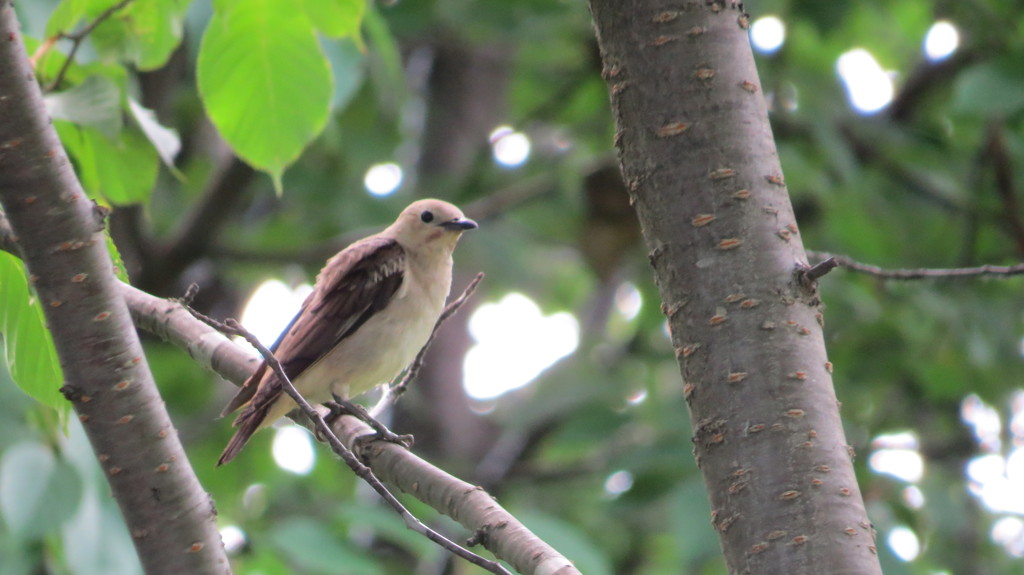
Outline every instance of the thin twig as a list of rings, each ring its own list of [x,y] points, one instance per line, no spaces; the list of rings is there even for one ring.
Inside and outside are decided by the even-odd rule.
[[[97,27],[116,13],[130,4],[134,0],[123,0],[108,8],[100,14],[92,21],[76,33],[70,33],[61,32],[57,35],[59,39],[67,39],[72,40],[72,46],[65,61],[52,82],[46,87],[44,91],[49,92],[55,89],[63,79],[84,39]]]
[[[373,408],[368,411],[372,417],[376,417],[393,405],[406,390],[408,386],[417,376],[423,365],[426,352],[433,342],[440,327],[444,322],[456,313],[475,292],[479,284],[486,275],[480,271],[467,286],[459,297],[449,303],[445,308],[434,325],[431,335],[418,353],[413,361],[396,383],[382,388],[381,397]]]
[[[59,33],[48,38],[38,46],[29,59],[29,62],[33,70],[37,69],[38,63],[41,58],[46,55],[61,38]]]
[[[371,469],[362,463],[359,459],[333,432],[324,420],[321,414],[306,401],[293,385],[275,355],[252,334],[235,320],[230,318],[221,323],[188,307],[193,316],[225,334],[241,336],[258,350],[283,383],[283,389],[298,405],[303,414],[312,422],[317,432],[345,462],[356,475],[368,483],[402,518],[408,528],[419,533],[455,555],[461,557],[473,564],[498,575],[513,575],[496,561],[489,560],[464,548],[421,522],[376,478]]]
[[[926,268],[904,269],[885,269],[856,261],[847,256],[807,250],[806,254],[812,258],[824,260],[833,257],[838,266],[869,275],[885,279],[907,280],[922,279],[942,279],[972,277],[986,277],[1005,278],[1017,275],[1024,274],[1024,263],[1007,266],[988,265],[960,268]]]

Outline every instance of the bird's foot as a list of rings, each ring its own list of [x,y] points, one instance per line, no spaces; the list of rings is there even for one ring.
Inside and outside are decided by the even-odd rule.
[[[409,449],[413,444],[414,440],[413,436],[408,434],[400,435],[393,432],[382,423],[371,416],[363,406],[356,404],[337,395],[332,395],[335,401],[324,403],[330,413],[325,417],[325,421],[329,426],[339,417],[343,415],[351,415],[367,424],[374,430],[376,434],[363,436],[356,440],[358,444],[364,444],[371,441],[381,440],[397,444]]]

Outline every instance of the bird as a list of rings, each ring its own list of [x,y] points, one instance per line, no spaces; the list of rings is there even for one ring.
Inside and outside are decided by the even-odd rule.
[[[297,389],[310,404],[329,401],[332,397],[352,398],[387,382],[409,365],[430,337],[450,290],[453,263],[452,254],[463,232],[479,227],[453,204],[438,199],[421,199],[404,208],[394,223],[382,231],[354,242],[327,261],[299,312],[270,348]],[[222,417],[242,408],[232,424],[237,429],[218,460],[218,467],[234,459],[258,429],[268,426],[296,406],[283,389],[283,382],[264,360],[223,409]]]

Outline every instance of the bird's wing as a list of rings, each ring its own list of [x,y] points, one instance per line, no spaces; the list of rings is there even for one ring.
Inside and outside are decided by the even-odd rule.
[[[341,341],[352,334],[373,315],[386,307],[402,284],[405,267],[405,251],[394,239],[376,236],[357,242],[331,259],[318,276],[314,290],[305,300],[301,309],[271,349],[292,381],[298,378],[302,372],[330,351]],[[254,412],[276,400],[281,392],[281,382],[274,376],[265,377],[268,367],[264,361],[226,407],[223,414],[227,414],[248,402]],[[248,407],[239,417],[240,419],[249,411]]]

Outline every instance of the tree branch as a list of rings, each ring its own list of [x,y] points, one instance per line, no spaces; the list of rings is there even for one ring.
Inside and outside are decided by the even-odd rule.
[[[57,39],[72,39],[72,47],[53,81],[44,90],[48,92],[57,88],[64,77],[81,45],[91,32],[102,23],[130,4],[134,0],[123,0],[109,7],[78,32],[70,33],[61,32],[57,35]],[[43,46],[52,49],[54,42],[47,41]],[[33,56],[32,62],[38,60],[40,53]]]
[[[906,280],[925,279],[945,279],[971,277],[982,277],[1005,278],[1017,275],[1024,274],[1024,263],[1007,266],[988,265],[960,268],[946,268],[942,269],[928,268],[898,269],[886,269],[876,266],[859,262],[847,256],[830,254],[831,253],[808,250],[807,255],[812,258],[825,261],[834,260],[838,267],[884,279]]]
[[[961,49],[945,60],[936,63],[925,61],[920,63],[909,75],[888,107],[886,113],[895,123],[902,123],[911,120],[914,113],[925,108],[923,104],[926,99],[937,91],[947,89],[959,73],[979,60],[980,52],[969,49]]]
[[[242,337],[257,349],[267,363],[282,381],[284,391],[298,406],[301,413],[311,422],[317,437],[327,443],[331,448],[357,476],[364,480],[390,506],[401,516],[407,528],[421,534],[450,552],[486,570],[499,575],[512,575],[502,566],[496,562],[488,560],[465,549],[424,524],[409,511],[380,481],[373,473],[371,469],[364,465],[348,446],[342,443],[330,428],[321,414],[308,403],[295,387],[276,356],[267,348],[250,332],[244,328],[235,320],[230,318],[222,323],[206,316],[189,307],[188,311],[194,316],[221,333]]]
[[[477,538],[487,549],[525,575],[572,575],[578,572],[567,559],[534,535],[483,491],[452,476],[422,460],[407,450],[385,441],[369,441],[361,451],[361,455],[377,477],[400,488],[439,511],[455,519],[475,534],[488,534]],[[139,328],[148,331],[185,350],[198,362],[236,385],[241,385],[256,368],[259,361],[223,335],[195,318],[177,301],[158,298],[122,283],[121,289]],[[346,446],[355,445],[356,439],[374,433],[365,423],[351,416],[342,416],[330,428]]]
[[[190,265],[209,251],[214,239],[220,231],[244,193],[255,172],[251,167],[232,154],[220,164],[208,183],[200,199],[185,216],[182,223],[167,243],[157,250],[157,259],[146,266],[140,284],[146,287],[167,286],[170,278],[176,278]]]
[[[213,503],[197,480],[154,383],[106,249],[101,212],[86,197],[50,121],[23,44],[11,0],[0,0],[0,127],[0,201],[39,297],[66,377],[62,389],[82,423],[120,509],[144,569],[149,575],[188,573],[228,574],[231,570],[217,531]]]

